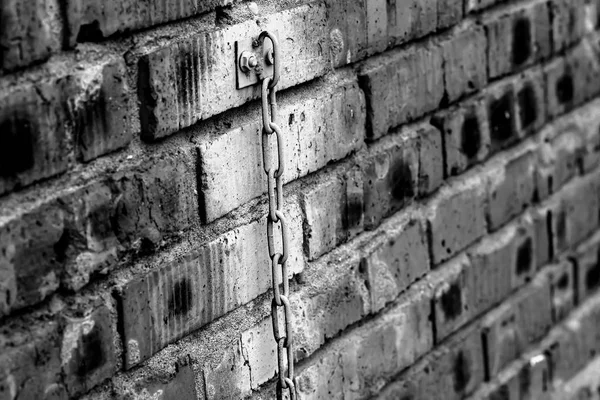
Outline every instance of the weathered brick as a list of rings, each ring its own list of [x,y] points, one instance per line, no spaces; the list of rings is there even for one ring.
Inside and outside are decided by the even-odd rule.
[[[433,316],[435,331],[435,342],[438,343],[472,319],[475,311],[471,306],[471,298],[475,296],[470,292],[473,291],[471,266],[469,260],[466,256],[462,255],[438,267],[442,270],[446,271],[446,277],[445,281],[438,284],[434,289],[434,294],[432,302]]]
[[[305,216],[304,230],[305,234],[305,249],[310,260],[317,258],[362,231],[363,211],[363,189],[362,176],[358,170],[352,170],[340,177],[334,177],[321,182],[316,185],[305,188],[302,194],[302,204]]]
[[[65,116],[60,106],[62,94],[55,81],[46,80],[35,83],[26,82],[14,85],[8,85],[8,79],[0,82],[0,160],[0,194],[17,189],[44,178],[50,177],[65,171],[68,165],[68,153],[67,138],[62,124],[65,120]]]
[[[578,123],[580,129],[585,143],[585,151],[583,152],[582,167],[584,173],[587,173],[595,169],[600,163],[600,113],[597,111],[600,110],[600,100],[596,100],[578,109],[572,119],[573,121]]]
[[[371,309],[375,312],[379,311],[388,303],[396,299],[399,294],[408,288],[411,284],[429,271],[429,258],[426,231],[420,219],[412,219],[415,217],[408,217],[396,224],[393,232],[388,233],[389,238],[374,250],[364,261],[368,277],[371,299]]]
[[[490,133],[491,145],[491,151],[495,153],[499,150],[515,143],[518,138],[517,125],[517,115],[518,113],[514,91],[514,82],[501,82],[487,88],[484,93],[487,104],[487,114]]]
[[[579,246],[576,250],[575,255],[575,266],[577,273],[578,282],[575,283],[579,302],[583,302],[587,298],[591,296],[600,286],[600,236],[596,233],[592,238]]]
[[[445,172],[446,177],[458,175],[474,165],[485,160],[489,156],[490,136],[486,107],[482,98],[466,101],[457,106],[443,111],[435,115],[431,123],[440,130],[444,136]]]
[[[239,341],[235,341],[233,346],[222,354],[222,357],[219,363],[213,367],[203,369],[203,377],[205,384],[205,398],[208,400],[216,400],[224,397],[232,399],[237,398],[241,398],[250,390],[250,370],[244,362],[244,356],[242,348]]]
[[[264,30],[276,31],[280,27],[285,27],[285,41],[280,30],[281,62],[285,69],[277,89],[284,89],[310,80],[326,73],[329,67],[330,44],[325,4],[310,4],[263,15],[259,27],[253,18],[237,24],[220,26],[217,30],[200,31],[182,40],[172,41],[164,47],[143,55],[139,62],[140,114],[143,137],[153,140],[170,135],[197,122],[243,104],[259,97],[260,91],[253,87],[236,90],[236,76],[232,59],[235,42],[243,38],[256,37]]]
[[[330,42],[331,56],[334,66],[340,66],[363,59],[366,55],[367,49],[367,16],[366,3],[362,0],[327,0],[328,21],[330,26]]]
[[[372,229],[380,224],[382,219],[387,217],[408,204],[415,198],[433,192],[441,183],[443,179],[443,162],[441,138],[441,133],[435,128],[426,123],[413,126],[404,127],[398,133],[391,135],[374,149],[363,167],[364,197],[364,219],[365,228]]]
[[[430,42],[391,51],[381,56],[371,58],[363,65],[359,74],[360,81],[367,98],[367,115],[370,128],[368,134],[372,140],[387,134],[390,129],[417,118],[437,108],[442,100],[444,92],[443,67],[443,58],[441,48]]]
[[[437,10],[438,14],[437,19],[437,28],[440,29],[447,28],[457,23],[462,20],[464,12],[463,0],[437,0]]]
[[[297,93],[288,97],[283,97],[279,105],[279,116],[285,116],[287,122],[282,128],[285,132],[283,136],[285,169],[283,177],[284,182],[289,182],[324,167],[329,162],[341,159],[361,146],[365,135],[364,126],[364,98],[357,84],[349,79],[344,79],[337,83],[331,83],[312,87],[314,91]],[[260,111],[256,110],[256,120],[233,129],[225,134],[201,139],[198,145],[200,162],[200,177],[203,207],[203,219],[210,222],[252,199],[266,192],[267,178],[262,166],[262,122],[258,121]],[[223,185],[224,181],[232,184]]]
[[[514,86],[517,111],[516,117],[517,132],[520,137],[528,136],[534,133],[546,123],[546,105],[545,82],[542,68],[534,68],[524,72],[515,79]]]
[[[100,3],[90,0],[67,0],[67,15],[69,31],[68,42],[72,46],[79,42],[98,41],[118,33],[131,31],[185,18],[231,4],[233,0],[195,0],[174,4],[158,0],[152,0],[147,2],[125,1],[111,0]]]
[[[561,385],[553,390],[553,398],[560,399],[592,399],[597,396],[598,390],[600,386],[600,379],[597,371],[600,369],[600,360],[597,356],[586,365],[574,376],[566,382],[560,381]]]
[[[271,266],[266,243],[266,221],[261,219],[228,232],[203,246],[198,250],[140,277],[131,280],[124,285],[120,297],[124,328],[124,340],[126,348],[126,368],[130,367],[146,359],[167,345],[232,310],[250,301],[271,288],[271,282],[263,278],[271,275]],[[303,268],[302,241],[302,217],[298,206],[290,203],[283,212],[288,215],[289,247],[288,267],[292,274],[300,272]],[[275,245],[279,245],[281,238],[278,227],[275,232]]]
[[[18,0],[6,0],[0,6],[0,19],[2,23],[0,27],[0,69],[13,70],[37,62],[45,60],[52,54],[60,51],[62,44],[61,12],[59,2],[55,0],[39,0],[27,2],[22,2]]]
[[[489,78],[495,78],[515,71],[549,56],[551,52],[550,19],[550,12],[546,0],[530,2],[524,6],[516,6],[488,15],[484,23],[486,29],[488,41]]]
[[[561,195],[565,205],[566,219],[566,244],[570,246],[577,244],[593,234],[597,228],[600,220],[600,198],[599,194],[600,174],[597,172],[591,175],[588,175],[574,182],[564,189]]]
[[[537,278],[532,283],[523,289],[485,317],[483,324],[483,334],[487,365],[487,378],[493,377],[511,362],[520,356],[527,347],[545,335],[552,324],[552,313],[550,287],[549,282],[545,279]]]
[[[415,0],[409,0],[401,4],[394,2],[388,2],[384,0],[366,1],[367,29],[367,40],[370,54],[383,51],[387,48],[403,43],[415,38],[421,37],[436,30],[437,26],[438,0],[427,0],[423,1]]]
[[[398,379],[391,383],[377,396],[378,400],[387,399],[391,400],[412,398],[417,399],[436,399],[443,393],[444,398],[449,400],[466,398],[483,382],[484,376],[483,352],[479,326],[475,324],[459,332],[442,345],[438,347],[413,366]]]
[[[588,100],[595,97],[600,91],[600,83],[596,78],[599,70],[598,59],[600,52],[600,45],[596,39],[585,40],[567,52],[564,58],[560,58],[547,65],[545,69],[549,115],[555,116],[568,111]]]
[[[445,101],[453,102],[465,95],[478,90],[487,83],[487,59],[486,54],[487,46],[487,42],[484,29],[476,25],[466,25],[460,27],[460,29],[449,33],[447,37],[440,39],[444,63]]]
[[[24,399],[50,399],[65,400],[69,398],[61,378],[61,359],[58,326],[54,321],[46,320],[42,322],[24,321],[20,323],[8,324],[3,328],[3,333],[11,333],[10,337],[2,335],[1,339],[2,345],[0,353],[0,363],[3,367],[0,373],[0,393],[3,399],[15,399],[20,397]]]
[[[535,164],[536,160],[535,153],[531,151],[527,151],[516,155],[507,160],[501,162],[493,168],[489,174],[488,191],[487,216],[490,230],[495,230],[522,212],[525,208],[531,204],[534,199],[536,176]]]
[[[128,113],[127,88],[123,61],[111,55],[93,55],[88,61],[75,64],[72,60],[58,61],[38,73],[10,77],[0,82],[0,130],[3,134],[0,138],[0,194],[26,186],[39,180],[53,176],[65,171],[69,165],[70,131],[77,142],[77,153],[85,162],[126,145],[131,141]]]
[[[584,35],[586,27],[585,25],[586,17],[586,5],[587,1],[583,0],[551,0],[549,4],[552,14],[552,32],[554,52],[559,52],[563,50],[579,40]]]
[[[537,184],[537,195],[539,199],[544,199],[558,191],[570,180],[574,177],[579,174],[583,161],[583,157],[586,143],[579,126],[575,123],[574,118],[566,117],[556,121],[545,128],[540,134],[540,143],[538,149]]]
[[[119,194],[115,200],[114,228],[119,241],[125,245],[147,248],[151,249],[160,245],[163,239],[177,235],[199,220],[198,215],[198,202],[195,188],[196,178],[195,160],[190,150],[180,149],[172,152],[165,152],[143,162],[139,166],[120,172],[112,177],[113,185]]]
[[[169,382],[159,381],[153,381],[145,383],[143,388],[140,391],[139,396],[143,398],[161,398],[166,400],[175,399],[192,399],[197,398],[195,376],[193,368],[189,363],[179,362],[176,365],[176,371],[174,376]]]
[[[411,365],[432,348],[431,322],[422,316],[428,313],[431,294],[428,284],[417,284],[400,299],[396,306],[372,322],[354,330],[331,346],[318,360],[314,360],[299,372],[299,390],[302,398],[310,399],[343,398],[352,394],[360,399],[374,394],[385,380]]]
[[[428,228],[431,239],[432,264],[437,265],[463,249],[486,233],[485,206],[485,199],[486,195],[482,176],[473,175],[454,182],[450,185],[441,188],[439,192],[429,204],[428,219]],[[462,232],[458,236],[456,232]]]
[[[575,267],[571,261],[563,260],[558,263],[544,268],[543,272],[549,281],[551,290],[552,302],[553,320],[556,324],[565,318],[575,306],[576,300],[577,283],[575,279]]]
[[[117,357],[113,340],[113,330],[114,326],[108,307],[98,304],[86,310],[78,310],[85,316],[70,315],[66,314],[64,319],[62,337],[60,348],[61,362],[64,375],[64,383],[71,397],[87,391],[104,380],[110,377],[116,372],[117,362]]]

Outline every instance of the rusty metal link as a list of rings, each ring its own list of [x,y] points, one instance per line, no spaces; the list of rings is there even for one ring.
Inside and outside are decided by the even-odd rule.
[[[273,77],[265,77],[262,81],[262,114],[263,128],[262,139],[263,165],[267,178],[268,201],[269,205],[267,217],[267,237],[269,257],[271,264],[273,297],[271,305],[271,314],[274,338],[277,343],[277,351],[278,371],[277,394],[278,400],[283,400],[284,389],[289,392],[289,398],[293,400],[297,398],[294,370],[292,316],[289,298],[288,250],[289,242],[287,228],[287,221],[283,212],[283,174],[285,166],[283,153],[284,145],[282,130],[277,124],[277,114],[276,87],[280,77],[280,60],[279,45],[276,37],[272,33],[265,31],[259,35],[259,44],[266,39],[271,40],[273,45]],[[276,250],[275,231],[275,224],[279,224],[281,233],[280,250]],[[272,160],[271,139],[275,135],[277,161]],[[278,315],[283,311],[283,321]]]

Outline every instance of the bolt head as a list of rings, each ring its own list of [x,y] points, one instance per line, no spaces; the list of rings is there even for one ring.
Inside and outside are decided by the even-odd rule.
[[[239,61],[239,65],[241,70],[245,72],[248,72],[253,69],[257,67],[258,63],[258,62],[254,53],[248,51],[244,51],[240,56]]]

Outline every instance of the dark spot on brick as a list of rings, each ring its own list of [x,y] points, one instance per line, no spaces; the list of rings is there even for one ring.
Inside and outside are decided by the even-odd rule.
[[[111,207],[107,204],[102,204],[92,209],[88,215],[88,220],[90,228],[91,234],[94,238],[103,239],[108,237],[112,235],[111,211]]]
[[[569,103],[573,100],[574,94],[574,86],[573,79],[570,73],[567,73],[561,77],[556,83],[556,89],[555,87],[556,95],[558,100],[561,104],[565,104]]]
[[[557,249],[553,249],[556,253],[563,249],[566,243],[566,214],[564,210],[560,210],[556,216],[557,220],[556,221],[556,233],[555,231],[556,236],[557,244],[559,248]]]
[[[501,97],[490,102],[489,108],[491,139],[497,142],[506,142],[514,136],[513,109],[514,100],[510,90]]]
[[[88,334],[82,336],[82,342],[78,359],[79,360],[79,364],[77,368],[77,375],[81,377],[85,376],[102,366],[106,361],[106,356],[102,340],[101,329],[96,324]]]
[[[81,26],[76,39],[78,43],[89,42],[98,42],[104,39],[104,35],[100,27],[99,20],[95,20],[90,23],[81,25]]]
[[[182,316],[186,315],[192,307],[193,303],[193,293],[192,288],[187,280],[185,278],[175,283],[173,290],[170,294],[169,303],[168,301],[169,318]]]
[[[295,118],[295,114],[291,113],[290,115],[289,113],[288,124],[289,126],[293,125]]]
[[[461,145],[463,153],[469,158],[475,157],[480,149],[482,140],[479,126],[479,122],[477,116],[472,114],[466,117],[463,123],[462,130],[461,141]]]
[[[71,242],[71,235],[68,229],[65,229],[62,234],[59,240],[54,245],[54,251],[57,261],[61,262],[65,261],[67,257],[67,251]]]
[[[415,189],[413,186],[413,175],[410,166],[403,160],[399,160],[393,165],[389,174],[389,186],[392,196],[397,200],[403,200],[414,197],[415,193]]]
[[[566,290],[568,288],[569,284],[569,275],[565,273],[564,273],[558,281],[557,284],[557,288],[562,291]]]
[[[597,264],[586,271],[586,278],[585,280],[586,284],[586,288],[588,291],[596,289],[600,284],[600,258],[598,258]],[[597,256],[600,257],[600,250]]]
[[[512,61],[514,66],[519,66],[526,62],[531,55],[532,46],[531,33],[531,24],[528,18],[519,18],[514,22],[513,29]]]
[[[362,199],[357,196],[349,196],[345,204],[346,208],[344,215],[343,222],[345,230],[355,228],[359,225],[362,220],[364,211],[363,208],[363,203]]]
[[[508,387],[504,384],[503,384],[494,391],[489,397],[490,400],[510,400],[510,393]]]
[[[462,297],[461,288],[458,282],[454,282],[446,292],[442,294],[441,299],[441,303],[442,309],[446,317],[453,319],[460,315],[462,311],[463,306],[462,301]]]
[[[519,91],[518,95],[519,113],[523,129],[529,128],[537,119],[537,102],[535,90],[531,84],[527,84]]]
[[[516,271],[517,275],[527,274],[531,270],[532,264],[532,239],[528,237],[524,242],[519,245],[517,252]]]
[[[19,173],[31,169],[34,165],[34,153],[36,138],[36,129],[30,117],[20,112],[15,112],[11,115],[9,115],[0,121],[0,176],[5,177],[11,177]]]
[[[455,392],[463,392],[466,388],[471,378],[471,375],[469,359],[466,357],[463,351],[459,351],[454,361],[453,373],[454,379],[454,388]]]
[[[528,398],[528,395],[530,391],[531,383],[531,372],[529,366],[524,366],[519,373],[519,384],[520,388],[521,398]]]

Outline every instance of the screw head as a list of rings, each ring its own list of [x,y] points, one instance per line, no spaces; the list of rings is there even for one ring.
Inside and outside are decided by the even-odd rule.
[[[253,69],[257,67],[258,63],[258,62],[254,53],[247,51],[243,51],[240,56],[239,61],[239,65],[240,69],[244,72],[248,72]]]

